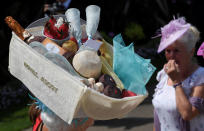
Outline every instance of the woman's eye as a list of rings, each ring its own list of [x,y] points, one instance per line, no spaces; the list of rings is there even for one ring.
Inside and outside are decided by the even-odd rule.
[[[171,52],[171,50],[167,50],[169,49],[165,50],[165,52],[166,54],[170,54]]]
[[[174,52],[177,53],[180,51],[177,49],[175,49]]]
[[[167,49],[165,51],[166,53],[170,53],[171,51]]]

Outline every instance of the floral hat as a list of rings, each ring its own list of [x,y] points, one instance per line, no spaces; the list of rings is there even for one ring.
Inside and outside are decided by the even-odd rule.
[[[200,56],[204,56],[204,41],[201,46],[199,48],[197,52],[197,55]]]
[[[175,19],[175,18],[166,25],[165,26],[161,28],[161,35],[160,33],[161,39],[160,44],[158,49],[157,52],[159,53],[165,49],[167,47],[173,43],[178,39],[189,29],[191,25],[188,22],[187,24],[184,17],[180,17],[182,18]]]

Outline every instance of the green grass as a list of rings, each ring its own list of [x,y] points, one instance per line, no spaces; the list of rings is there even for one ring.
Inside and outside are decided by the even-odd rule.
[[[28,106],[24,106],[20,108],[13,108],[6,111],[1,111],[0,114],[0,131],[22,131],[24,129],[31,127],[32,125],[29,119],[28,111],[29,107]]]

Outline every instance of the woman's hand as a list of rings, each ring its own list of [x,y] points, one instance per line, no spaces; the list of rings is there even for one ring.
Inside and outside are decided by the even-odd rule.
[[[182,79],[181,75],[180,70],[177,63],[176,64],[175,60],[169,60],[168,63],[167,62],[164,66],[164,70],[172,81],[174,85],[175,84],[176,84],[182,81]]]

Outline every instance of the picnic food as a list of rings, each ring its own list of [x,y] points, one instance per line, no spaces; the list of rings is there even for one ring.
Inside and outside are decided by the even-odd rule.
[[[98,82],[94,84],[93,89],[95,89],[97,91],[102,93],[104,89],[104,87],[103,83],[99,82]]]
[[[36,36],[32,35],[29,31],[25,30],[18,22],[19,21],[17,21],[11,16],[7,16],[5,19],[6,24],[7,24],[14,33],[22,40],[29,44],[34,41],[42,42],[45,38],[44,36]]]
[[[73,52],[76,53],[78,49],[78,46],[76,41],[73,37],[63,43],[62,46],[62,48],[69,52]]]
[[[82,51],[81,51],[75,55],[72,62],[73,66],[78,73],[87,78],[96,78],[94,79],[98,78],[101,73],[102,64],[100,60],[100,57],[98,56],[96,51],[90,50],[84,50]]]
[[[122,96],[122,94],[119,88],[116,87],[111,85],[107,85],[107,87],[106,85],[103,91],[104,95],[115,98],[121,98]]]
[[[38,39],[39,37],[36,39],[35,36],[34,36],[28,31],[23,28],[12,16],[7,16],[5,19],[6,24],[10,27],[10,28],[19,38],[27,43],[30,43],[31,39],[33,39],[40,40]]]
[[[5,21],[7,24],[11,29],[11,30],[15,32],[16,34],[20,39],[25,40],[26,38],[27,37],[31,35],[31,34],[24,29],[15,19],[12,18],[14,17],[8,16],[5,18]]]
[[[60,17],[56,20],[52,15],[49,20],[46,23],[44,27],[44,32],[43,30],[44,35],[50,38],[60,40],[67,38],[69,34],[69,26],[62,17]]]
[[[43,44],[37,41],[34,41],[30,43],[29,46],[40,54],[44,55],[44,54],[48,52],[48,50],[42,45]]]
[[[46,48],[47,50],[48,48],[48,51],[55,53],[61,54],[61,55],[65,54],[66,51],[56,43],[48,38],[47,38],[43,40],[42,43]]]
[[[102,73],[110,75],[115,81],[116,84],[119,89],[120,87],[120,90],[124,89],[124,86],[122,82],[114,72],[112,68],[108,63],[106,59],[102,56],[100,56],[101,61],[102,63],[102,67],[101,71]]]
[[[122,98],[126,97],[137,96],[137,94],[129,90],[125,89],[123,89],[122,92]]]
[[[99,82],[103,83],[105,87],[106,86],[109,85],[116,86],[116,84],[114,80],[111,76],[107,74],[104,74],[99,78]]]
[[[32,36],[27,40],[26,41],[29,45],[30,43],[36,41],[41,42],[47,37],[41,36],[34,36],[34,39]]]
[[[71,37],[73,38],[71,38],[63,43],[62,46],[63,49],[67,51],[66,52],[64,55],[65,57],[71,61],[72,57],[74,56],[78,49],[78,45],[75,39],[76,38]]]

